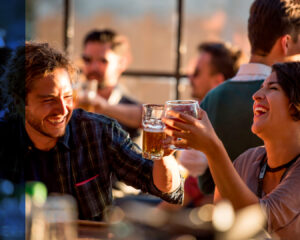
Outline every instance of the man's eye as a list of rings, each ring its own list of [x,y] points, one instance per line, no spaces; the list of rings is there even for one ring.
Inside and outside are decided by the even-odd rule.
[[[64,97],[67,99],[73,99],[73,95],[69,95]]]
[[[199,76],[200,72],[200,70],[198,69],[196,69],[193,74],[193,77],[195,77]]]
[[[92,63],[90,62],[92,61],[90,57],[86,56],[82,56],[83,61],[88,64],[88,63]]]
[[[107,64],[108,62],[108,60],[106,59],[101,59],[98,61],[104,64]]]

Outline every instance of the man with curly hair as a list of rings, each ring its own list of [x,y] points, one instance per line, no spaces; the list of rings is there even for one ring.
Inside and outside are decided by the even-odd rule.
[[[9,65],[5,77],[7,84],[8,92],[12,100],[10,104],[16,112],[5,120],[0,122],[0,178],[8,179],[16,183],[27,181],[42,181],[47,187],[49,193],[72,194],[78,202],[80,218],[98,220],[104,217],[109,206],[112,202],[112,185],[111,178],[114,174],[120,180],[136,188],[162,198],[167,201],[178,203],[182,202],[182,185],[176,161],[167,156],[154,162],[142,157],[140,150],[130,139],[128,133],[124,131],[116,121],[102,115],[87,112],[81,109],[73,109],[73,95],[72,82],[74,78],[75,71],[72,65],[64,55],[45,44],[27,43],[22,47],[18,48]]]

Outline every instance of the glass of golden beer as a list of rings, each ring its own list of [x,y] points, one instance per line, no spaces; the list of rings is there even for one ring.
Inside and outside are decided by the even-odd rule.
[[[192,116],[196,118],[200,117],[199,116],[200,107],[198,101],[192,100],[170,100],[165,103],[165,111],[167,114],[167,111],[171,110],[184,113]],[[181,148],[179,148],[173,145],[170,145],[169,148],[175,150],[184,150]],[[165,117],[169,118],[173,118],[171,117],[166,115]],[[180,140],[180,138],[179,138],[176,140]]]
[[[98,81],[94,79],[95,80],[89,80],[82,82],[78,83],[77,90],[76,108],[81,108],[85,110],[90,112],[94,112],[95,110],[94,106],[90,103],[97,95],[98,83]]]
[[[164,154],[164,150],[162,141],[165,137],[164,129],[165,125],[162,121],[162,118],[164,114],[164,105],[152,104],[143,104],[143,115],[142,119],[143,131],[143,157],[149,159],[154,160],[161,159]]]

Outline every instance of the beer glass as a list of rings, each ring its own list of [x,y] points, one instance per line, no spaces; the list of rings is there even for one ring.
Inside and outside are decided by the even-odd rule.
[[[89,103],[89,102],[97,96],[98,82],[98,81],[94,79],[95,80],[89,80],[79,83],[78,83],[76,95],[77,95],[76,108],[81,108],[85,110],[90,112],[94,112],[95,110],[93,105]]]
[[[64,195],[56,194],[58,195],[49,196],[44,204],[40,207],[36,206],[33,208],[32,215],[32,219],[30,232],[26,239],[31,240],[72,240],[77,239],[77,223],[78,213],[76,200],[70,195]]]
[[[164,112],[164,105],[150,104],[143,104],[143,114],[142,118],[143,134],[143,157],[148,159],[155,160],[163,158],[164,151],[162,141],[165,136],[164,129],[165,125],[163,124],[162,119]]]
[[[192,116],[196,118],[198,118],[200,109],[198,101],[192,100],[170,100],[172,101],[167,101],[165,104],[165,111],[167,114],[167,111],[171,110],[184,113]],[[182,150],[184,149],[176,147],[173,145],[169,145],[170,149],[177,150]],[[169,118],[173,118],[171,117],[166,115],[165,117]],[[180,140],[180,138],[176,139],[179,140]]]

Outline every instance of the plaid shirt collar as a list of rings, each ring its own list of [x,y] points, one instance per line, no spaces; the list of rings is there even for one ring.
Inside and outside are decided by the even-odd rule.
[[[21,141],[21,147],[22,145],[24,146],[24,150],[29,149],[29,150],[35,147],[33,143],[28,135],[27,130],[26,132],[25,126],[23,121],[21,121],[20,124],[20,130],[21,138],[19,139],[23,139]],[[61,137],[59,138],[55,147],[58,146],[62,146],[68,150],[72,149],[70,147],[69,140],[70,142],[70,128],[69,123],[66,127],[65,134]]]
[[[66,127],[66,128],[64,136],[60,137],[58,140],[57,144],[59,144],[63,145],[66,149],[70,150],[69,139],[70,141],[70,130],[69,123]]]

